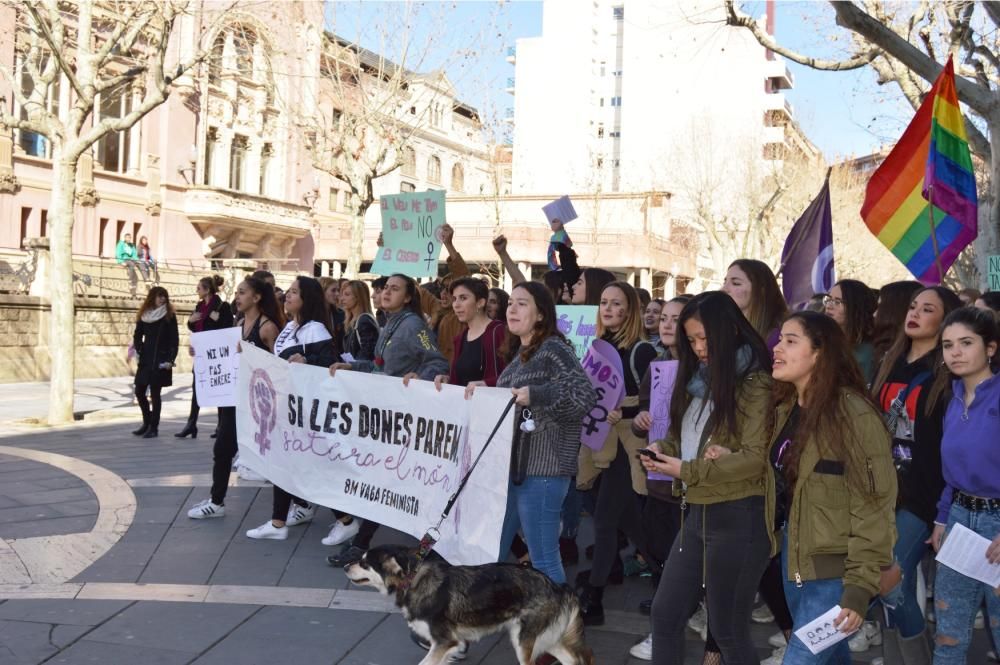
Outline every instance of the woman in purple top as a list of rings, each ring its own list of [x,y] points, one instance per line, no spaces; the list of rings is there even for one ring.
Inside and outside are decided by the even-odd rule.
[[[781,324],[788,314],[788,308],[774,274],[766,264],[758,260],[750,259],[738,259],[729,266],[721,290],[729,295],[737,304],[744,316],[767,343],[768,348],[771,352],[778,341]]]
[[[942,327],[942,344],[945,364],[957,379],[953,384],[953,396],[946,410],[941,448],[942,467],[945,485],[938,503],[934,529],[930,541],[938,551],[954,525],[959,524],[992,541],[985,556],[993,566],[1000,564],[1000,455],[997,450],[1000,439],[1000,376],[997,372],[1000,331],[992,313],[965,306],[949,314]],[[985,596],[994,644],[1000,642],[1000,596],[992,587],[939,564],[935,585],[935,608],[937,623],[934,657],[935,665],[964,664],[970,643],[974,618]]]

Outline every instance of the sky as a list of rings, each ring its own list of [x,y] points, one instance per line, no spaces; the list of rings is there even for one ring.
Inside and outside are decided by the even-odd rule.
[[[443,67],[455,86],[460,100],[481,110],[485,119],[502,118],[506,109],[513,106],[513,97],[504,91],[507,79],[514,76],[514,66],[505,62],[506,48],[514,46],[518,38],[539,36],[542,31],[542,2],[530,0],[507,1],[502,3],[474,0],[423,3],[411,6],[412,15],[404,15],[407,6],[400,2],[348,0],[326,3],[327,29],[398,60],[403,25],[409,25],[414,38],[410,42],[432,44],[427,50],[411,49],[407,63],[419,72]],[[868,154],[898,138],[913,113],[894,85],[878,86],[874,72],[867,68],[846,72],[823,72],[789,62],[796,86],[786,94],[807,137],[819,147],[829,162],[843,156]],[[776,35],[779,43],[809,56],[834,58],[845,54],[846,32],[834,24],[833,12],[826,3],[779,0],[776,13]],[[742,2],[745,12],[757,16],[764,15],[765,2]],[[392,25],[387,34],[379,34],[374,25]]]

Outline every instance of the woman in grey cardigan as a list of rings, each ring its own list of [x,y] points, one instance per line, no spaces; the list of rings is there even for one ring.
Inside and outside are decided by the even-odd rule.
[[[511,471],[506,512],[499,551],[504,554],[509,551],[515,534],[520,528],[528,545],[532,566],[557,583],[566,583],[559,550],[561,507],[572,477],[576,474],[582,420],[596,402],[596,394],[572,348],[557,328],[555,304],[547,288],[538,282],[524,282],[513,289],[507,312],[509,361],[496,386],[511,388],[518,407],[512,452]],[[476,388],[474,383],[467,388],[467,396]]]

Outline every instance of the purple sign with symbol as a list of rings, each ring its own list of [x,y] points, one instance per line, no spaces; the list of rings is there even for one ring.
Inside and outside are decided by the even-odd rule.
[[[657,361],[650,364],[651,387],[650,398],[650,412],[652,423],[649,432],[649,442],[661,441],[666,438],[670,425],[670,409],[672,393],[677,377],[678,361],[672,360],[670,361]],[[670,476],[651,472],[646,476],[652,480],[673,480]]]
[[[582,420],[582,443],[594,450],[601,450],[612,427],[608,420],[608,414],[620,406],[625,396],[624,374],[621,359],[616,349],[608,342],[598,339],[593,342],[583,359],[582,364],[585,373],[597,392],[597,402],[590,412]]]
[[[270,433],[274,430],[276,423],[276,392],[268,373],[263,369],[255,369],[251,378],[249,388],[251,414],[259,430],[254,434],[255,441],[258,445],[261,456],[265,455],[270,448]]]

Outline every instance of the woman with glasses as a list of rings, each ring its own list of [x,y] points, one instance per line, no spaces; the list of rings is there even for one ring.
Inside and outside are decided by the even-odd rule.
[[[873,343],[874,315],[878,304],[876,293],[861,281],[849,279],[839,281],[831,288],[829,296],[824,301],[825,313],[839,325],[846,335],[854,357],[860,368],[866,384],[870,384],[874,377],[876,368]]]

